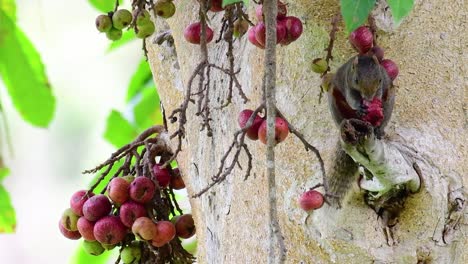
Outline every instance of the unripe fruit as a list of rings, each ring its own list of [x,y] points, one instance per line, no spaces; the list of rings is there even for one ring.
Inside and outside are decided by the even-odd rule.
[[[256,115],[253,122],[251,127],[247,130],[246,134],[249,139],[253,140],[257,140],[258,138],[258,131],[263,121],[263,120],[260,116]],[[247,124],[248,120],[252,115],[254,111],[249,109],[245,109],[239,113],[238,120],[239,127],[243,129]]]
[[[234,26],[233,35],[238,38],[243,36],[247,31],[249,27],[249,23],[245,20],[243,19],[239,19],[234,22]]]
[[[259,22],[256,27],[255,36],[257,41],[261,46],[265,46],[266,44],[266,28],[264,22]],[[276,34],[276,39],[277,37],[276,43],[279,43],[283,41],[286,36],[286,29],[283,23],[277,23]]]
[[[172,0],[158,0],[154,6],[155,14],[163,18],[169,18],[171,17],[175,14],[176,8]]]
[[[373,42],[373,37],[372,33],[369,28],[365,26],[360,26],[362,27],[359,27],[350,34],[349,39],[349,40],[354,48],[361,54],[363,54],[367,52],[372,48]]]
[[[264,49],[265,47],[263,46],[257,41],[256,36],[256,32],[257,26],[252,26],[248,31],[248,38],[249,42],[250,42],[257,47]]]
[[[215,12],[220,12],[224,10],[222,6],[222,0],[211,0],[211,4],[210,11]]]
[[[85,240],[90,241],[94,241],[96,240],[94,236],[94,228],[95,222],[90,221],[88,220],[84,217],[80,217],[78,220],[77,225],[78,230],[81,235]]]
[[[121,177],[121,178],[126,180],[127,182],[131,184],[135,178],[133,175],[129,175],[125,176]]]
[[[176,234],[178,237],[186,239],[192,237],[196,232],[195,226],[193,218],[191,214],[183,214],[185,215],[176,216],[173,220],[176,230]]]
[[[287,45],[296,40],[300,37],[303,31],[303,27],[302,22],[299,18],[292,16],[288,16],[290,17],[286,17],[278,22],[279,23],[283,24],[286,30],[286,34],[285,37],[281,43],[283,45]]]
[[[150,22],[152,23],[150,19],[151,18],[150,14],[146,9],[142,9],[141,12],[139,9],[135,9],[133,12],[133,16],[135,20],[136,25],[139,26],[145,25]]]
[[[83,207],[84,203],[91,197],[95,195],[93,193],[89,193],[89,196],[86,196],[87,191],[85,190],[82,190],[75,192],[72,196],[70,200],[70,207],[76,215],[83,216]]]
[[[105,195],[100,194],[90,198],[84,203],[83,208],[83,213],[84,217],[90,221],[96,221],[102,217],[107,215],[111,212],[112,206],[109,200]]]
[[[200,44],[201,38],[201,26],[200,22],[196,22],[191,24],[184,30],[184,36],[186,40],[190,43],[195,44]],[[212,41],[213,37],[213,31],[207,24],[206,29],[206,42],[208,43]]]
[[[327,73],[324,77],[323,75],[321,87],[325,92],[328,92],[330,88],[330,84],[331,84],[333,78],[333,74],[331,73]]]
[[[158,182],[159,186],[163,188],[168,186],[171,180],[171,176],[169,170],[166,168],[161,168],[162,165],[161,164],[157,164],[153,166],[153,173],[155,177]]]
[[[134,201],[141,203],[146,203],[150,201],[153,197],[155,193],[155,187],[156,189],[154,182],[150,179],[146,177],[142,176],[138,176],[140,177],[136,177],[130,185],[130,198]]]
[[[131,201],[127,201],[127,202],[123,204],[120,208],[119,215],[122,223],[126,226],[130,228],[131,228],[134,223],[136,219],[146,216],[147,214],[145,207],[141,204]]]
[[[319,58],[317,58],[313,60],[312,65],[312,71],[315,71],[313,72],[321,74],[323,73],[328,69],[328,65],[325,59]]]
[[[123,9],[119,9],[113,14],[112,19],[113,27],[117,29],[121,30],[131,24],[133,18],[132,14],[129,10]]]
[[[64,228],[70,231],[77,231],[77,222],[79,218],[79,216],[73,212],[70,208],[67,208],[63,213],[61,219],[61,223]]]
[[[171,241],[175,236],[176,235],[176,231],[175,227],[171,222],[167,221],[160,221],[156,223],[157,232],[155,236],[154,236],[152,240],[152,244],[157,247],[160,247]]]
[[[149,21],[148,23],[138,26],[137,27],[138,32],[137,32],[136,36],[141,39],[146,38],[152,35],[155,31],[155,26],[153,22]]]
[[[112,27],[112,19],[107,15],[100,15],[96,18],[95,23],[96,27],[99,32],[105,32],[109,31]]]
[[[315,190],[311,190],[304,192],[299,199],[299,204],[302,209],[306,211],[314,210],[322,207],[324,200],[323,195],[319,192]]]
[[[73,240],[77,240],[81,238],[81,234],[77,231],[70,231],[66,229],[62,226],[61,221],[59,221],[59,229],[62,234],[67,238]]]
[[[142,240],[152,240],[155,235],[156,237],[157,229],[155,224],[150,218],[146,217],[140,217],[135,220],[135,221],[132,226],[132,230],[133,234],[139,239]]]
[[[107,188],[108,196],[115,204],[120,205],[127,201],[129,199],[129,195],[130,183],[124,179],[118,177],[111,180]]]
[[[388,75],[392,81],[398,76],[399,72],[398,66],[391,60],[387,59],[383,60],[382,60],[380,64],[386,71]]]
[[[375,46],[369,51],[370,55],[375,55],[377,58],[380,63],[383,60],[384,56],[384,50],[378,46]]]
[[[286,4],[285,4],[280,1],[278,1],[277,14],[277,19],[281,19],[287,16],[287,8]],[[255,10],[256,15],[258,22],[262,22],[263,20],[263,5],[258,5]]]
[[[276,117],[275,122],[275,140],[276,144],[277,144],[285,140],[289,133],[288,123],[282,118],[278,117]],[[268,121],[264,120],[261,125],[258,132],[259,138],[259,139],[262,143],[267,144],[267,122]]]
[[[178,168],[174,168],[172,172],[171,180],[170,184],[171,188],[176,190],[180,190],[185,188],[185,184],[183,180],[179,169]]]
[[[116,244],[120,242],[124,239],[127,232],[126,228],[117,216],[106,216],[97,221],[94,227],[94,235],[97,241],[103,244],[112,245]]]
[[[105,250],[101,244],[97,241],[86,241],[86,239],[83,243],[83,248],[85,252],[91,255],[98,256],[102,254]]]
[[[120,254],[121,259],[124,264],[134,264],[138,263],[141,258],[141,252],[140,243],[133,241],[130,245],[124,248]]]
[[[101,245],[104,249],[110,251],[108,250],[112,250],[118,245],[116,244],[110,245],[106,244],[102,244],[101,242]]]
[[[106,37],[110,40],[114,41],[118,40],[122,37],[123,31],[115,28],[111,28],[107,33],[106,31]]]

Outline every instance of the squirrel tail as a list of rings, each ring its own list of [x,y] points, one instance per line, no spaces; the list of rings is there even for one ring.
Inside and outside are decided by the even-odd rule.
[[[332,164],[328,171],[328,194],[331,196],[329,200],[332,206],[339,208],[341,207],[341,203],[345,197],[347,193],[351,190],[352,184],[356,179],[358,174],[358,170],[359,166],[342,148],[340,143],[338,142]]]

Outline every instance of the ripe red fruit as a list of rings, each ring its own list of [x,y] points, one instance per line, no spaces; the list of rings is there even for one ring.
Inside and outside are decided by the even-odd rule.
[[[256,115],[253,122],[252,126],[247,130],[246,134],[249,138],[253,140],[257,140],[258,138],[258,132],[259,128],[263,121],[263,120],[260,116]],[[248,120],[252,115],[254,111],[249,109],[245,109],[239,113],[238,120],[239,127],[242,128],[246,127]]]
[[[168,169],[166,168],[161,168],[161,164],[155,164],[153,168],[153,172],[158,182],[159,186],[163,188],[168,186],[171,180],[171,176]]]
[[[266,45],[266,28],[264,23],[262,22],[261,22],[256,25],[255,35],[256,39],[259,44],[259,45],[264,46]],[[278,22],[277,25],[276,31],[277,43],[279,43],[283,41],[286,36],[286,28],[283,23]]]
[[[104,195],[100,194],[90,198],[84,203],[83,208],[83,216],[90,221],[96,221],[102,217],[108,215],[111,211],[112,207],[111,203],[107,197]]]
[[[172,170],[171,182],[170,183],[171,188],[175,189],[176,190],[184,189],[185,188],[185,184],[183,180],[179,169],[177,168],[176,168]]]
[[[359,27],[350,34],[349,39],[349,40],[355,49],[361,54],[363,54],[367,52],[372,48],[373,42],[373,37],[372,33],[369,28],[365,26],[360,26],[362,27]]]
[[[186,40],[190,43],[195,44],[200,44],[201,34],[201,24],[200,22],[196,22],[191,24],[184,30],[184,36]],[[208,43],[212,41],[213,37],[213,31],[207,24],[206,29],[206,42]]]
[[[301,208],[306,211],[314,210],[322,207],[323,203],[324,203],[324,199],[323,195],[319,192],[315,190],[311,190],[304,192],[301,196],[298,201]]]
[[[377,58],[380,63],[383,60],[384,56],[384,51],[381,47],[377,46],[375,46],[369,51],[369,55],[375,55]]]
[[[220,12],[224,10],[222,6],[222,0],[211,0],[211,6],[210,11],[215,12]]]
[[[384,117],[383,113],[382,102],[379,98],[375,98],[371,101],[369,101],[363,100],[362,104],[366,107],[366,113],[362,118],[362,120],[366,121],[372,124],[372,126],[380,126],[381,122],[382,122]]]
[[[130,183],[126,180],[122,178],[118,177],[111,180],[107,188],[108,196],[115,204],[120,205],[127,201],[129,199],[129,195]]]
[[[392,81],[398,76],[399,72],[398,66],[391,60],[387,59],[383,60],[382,60],[380,64],[386,71],[388,75]]]
[[[277,144],[285,140],[289,133],[288,123],[282,118],[278,117],[276,117],[275,122],[275,138],[276,144]],[[259,129],[258,134],[259,138],[262,143],[267,144],[267,122],[268,121],[264,120],[261,125]]]
[[[191,214],[183,214],[185,215],[176,216],[173,220],[174,225],[175,223],[176,233],[178,237],[186,239],[192,237],[196,232],[195,226],[193,218]]]
[[[83,207],[84,203],[91,197],[95,195],[93,193],[89,193],[89,196],[86,196],[87,191],[85,190],[82,190],[75,192],[72,196],[70,200],[70,207],[74,213],[80,216],[83,216]]]
[[[150,179],[146,177],[142,176],[139,176],[134,179],[130,185],[130,198],[134,201],[141,203],[146,203],[150,201],[153,197],[155,193],[155,187],[156,189],[154,182]]]
[[[286,30],[286,34],[285,37],[281,43],[283,45],[287,45],[292,42],[298,39],[301,35],[303,31],[303,26],[301,21],[299,18],[292,16],[288,16],[278,22],[283,24]]]
[[[120,208],[119,214],[121,222],[126,226],[131,228],[135,221],[135,220],[141,217],[147,216],[147,213],[145,208],[144,205],[131,201],[127,201],[127,202],[123,204]]]
[[[278,1],[277,15],[277,19],[281,19],[287,16],[287,8],[286,4],[285,4],[280,1]],[[258,22],[262,22],[263,20],[263,5],[258,5],[255,10],[256,15]]]
[[[84,217],[80,217],[78,220],[77,224],[78,230],[81,235],[85,240],[90,241],[94,241],[96,240],[94,236],[94,228],[95,222],[90,221],[88,220]]]
[[[103,244],[110,245],[116,244],[120,242],[124,239],[127,232],[127,228],[123,224],[117,216],[107,216],[102,218],[95,223],[94,230],[94,235],[97,241]]]
[[[257,40],[256,37],[256,33],[257,25],[252,27],[248,30],[248,38],[249,42],[250,42],[257,47],[264,49],[265,47],[260,44]]]
[[[81,238],[81,234],[77,231],[70,231],[66,229],[62,226],[61,221],[59,221],[59,229],[62,234],[67,238],[73,240],[77,240]]]
[[[176,234],[176,230],[175,225],[168,221],[160,221],[156,223],[157,232],[155,236],[154,236],[152,240],[152,244],[157,247],[160,247],[169,242],[174,238]]]
[[[141,240],[152,240],[155,235],[156,237],[157,231],[157,229],[155,224],[150,218],[146,217],[138,217],[140,218],[136,219],[132,226],[132,231],[135,235],[135,236]]]

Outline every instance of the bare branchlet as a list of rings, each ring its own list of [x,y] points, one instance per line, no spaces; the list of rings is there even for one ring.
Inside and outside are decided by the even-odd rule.
[[[239,95],[243,100],[245,104],[248,100],[237,77],[241,69],[235,70],[234,51],[233,23],[235,20],[235,15],[240,13],[244,16],[241,4],[232,5],[226,8],[221,30],[219,40],[224,39],[227,43],[228,47],[226,55],[229,62],[229,68],[226,69],[216,64],[209,62],[207,43],[207,14],[209,1],[199,1],[200,6],[199,11],[199,18],[201,26],[200,43],[200,48],[201,52],[200,61],[194,70],[188,81],[183,102],[182,104],[171,113],[168,118],[173,123],[178,121],[178,129],[171,135],[170,139],[177,138],[176,147],[171,158],[162,166],[166,166],[175,159],[182,150],[182,141],[186,134],[187,113],[190,103],[195,104],[197,109],[196,115],[201,118],[201,131],[206,130],[208,136],[212,137],[213,133],[211,123],[211,110],[227,107],[232,101],[232,97],[234,86],[238,91]],[[213,69],[217,70],[228,76],[229,80],[227,98],[222,101],[222,106],[214,108],[211,104],[210,99],[210,94],[214,89],[218,88],[211,80],[211,72]],[[195,81],[198,81],[198,89],[194,91]]]

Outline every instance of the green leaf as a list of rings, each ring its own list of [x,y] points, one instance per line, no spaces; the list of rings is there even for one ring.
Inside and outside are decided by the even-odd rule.
[[[401,22],[401,20],[409,14],[412,9],[414,5],[414,0],[387,0],[387,2],[389,6],[390,7],[394,22],[397,24]]]
[[[113,51],[114,50],[132,41],[137,39],[134,31],[132,30],[134,29],[129,29],[131,30],[124,31],[121,39],[116,41],[112,41],[107,50],[107,52]]]
[[[94,256],[89,254],[84,251],[83,246],[83,241],[81,241],[74,255],[71,260],[71,264],[87,264],[91,263],[96,264],[103,264],[108,263],[109,259],[114,255],[114,251],[115,249],[108,251],[106,251],[102,254],[98,256]]]
[[[15,231],[16,223],[16,215],[13,206],[12,206],[9,194],[5,188],[0,183],[0,233],[12,233]]]
[[[113,11],[115,6],[116,0],[88,0],[91,5],[100,11],[106,13]],[[119,3],[121,5],[123,1],[124,0],[120,0]]]
[[[340,0],[341,6],[341,13],[344,20],[347,33],[350,33],[365,22],[370,12],[371,12],[375,5],[376,0]]]
[[[43,127],[47,127],[53,117],[55,109],[55,99],[52,94],[50,85],[45,72],[44,66],[38,53],[32,44],[24,34],[4,12],[0,9],[0,75],[3,80],[15,107],[23,119],[36,126]]]
[[[137,69],[131,78],[127,92],[126,101],[127,102],[128,102],[134,98],[144,87],[148,82],[152,81],[152,75],[148,62],[144,59],[142,59]]]
[[[147,128],[156,124],[161,124],[163,121],[162,114],[160,110],[160,101],[155,85],[147,86],[142,90],[141,95],[139,102],[134,106],[133,110],[136,126],[142,131]]]
[[[138,134],[136,130],[130,123],[130,122],[125,119],[119,111],[113,110],[110,114],[107,119],[106,129],[104,134],[104,138],[113,145],[118,148],[121,147],[135,139]]]
[[[10,173],[10,170],[9,169],[5,167],[0,167],[0,184],[4,178],[5,179]],[[1,166],[1,163],[0,165]]]
[[[4,11],[4,13],[8,16],[14,21],[16,21],[16,5],[15,0],[0,0],[0,9]]]
[[[222,6],[223,8],[229,5],[237,3],[244,3],[244,7],[245,5],[247,8],[249,1],[247,0],[222,0]]]

